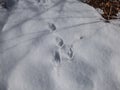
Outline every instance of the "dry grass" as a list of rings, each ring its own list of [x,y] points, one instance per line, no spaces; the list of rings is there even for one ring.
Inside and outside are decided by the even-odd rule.
[[[114,19],[118,19],[117,15],[118,13],[119,11],[120,13],[120,0],[88,0],[84,3],[86,3],[94,7],[95,8],[100,8],[103,12],[103,14],[100,14],[107,20]]]

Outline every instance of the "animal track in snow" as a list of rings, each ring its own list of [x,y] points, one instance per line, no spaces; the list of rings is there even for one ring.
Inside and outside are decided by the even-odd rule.
[[[57,63],[59,63],[63,60],[61,59],[68,59],[66,60],[72,59],[73,55],[73,51],[71,46],[70,45],[66,45],[64,41],[61,37],[62,36],[56,35],[55,40],[56,40],[56,44],[58,47],[59,48],[55,51],[54,52],[54,58]]]
[[[56,63],[60,63],[61,59],[60,61],[60,55],[58,51],[55,51],[55,53],[54,58]]]
[[[65,58],[69,60],[70,59],[72,59],[73,55],[73,51],[71,47],[67,45],[64,45],[61,49],[61,51],[60,51],[63,58]]]
[[[49,28],[53,31],[57,30],[56,29],[56,26],[52,23],[49,23]]]
[[[56,39],[58,46],[62,47],[64,44],[64,43],[63,39],[62,39],[58,37],[56,37]]]

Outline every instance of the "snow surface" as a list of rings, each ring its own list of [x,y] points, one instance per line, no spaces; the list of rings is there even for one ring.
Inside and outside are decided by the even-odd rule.
[[[120,72],[119,74],[120,68],[120,20],[111,20],[111,23],[106,23],[97,11],[92,7],[79,1],[75,0],[20,0],[11,11],[6,21],[2,20],[3,15],[0,12],[0,20],[3,21],[1,26],[0,35],[0,90],[120,90]]]

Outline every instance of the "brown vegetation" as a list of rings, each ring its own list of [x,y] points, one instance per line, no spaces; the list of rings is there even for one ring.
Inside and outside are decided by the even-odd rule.
[[[95,8],[100,8],[103,12],[103,14],[101,14],[104,18],[108,20],[113,19],[117,19],[118,18],[117,15],[119,11],[120,13],[120,0],[88,0],[84,3],[86,3],[94,7]]]

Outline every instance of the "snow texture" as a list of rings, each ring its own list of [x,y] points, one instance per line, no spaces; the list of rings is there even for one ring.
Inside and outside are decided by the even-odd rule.
[[[5,16],[3,15],[4,13],[0,13],[0,90],[120,90],[120,71],[119,73],[120,67],[120,20],[111,20],[110,23],[106,23],[99,13],[92,7],[86,4],[76,0],[19,0],[12,9],[9,13],[9,17],[5,10]]]

